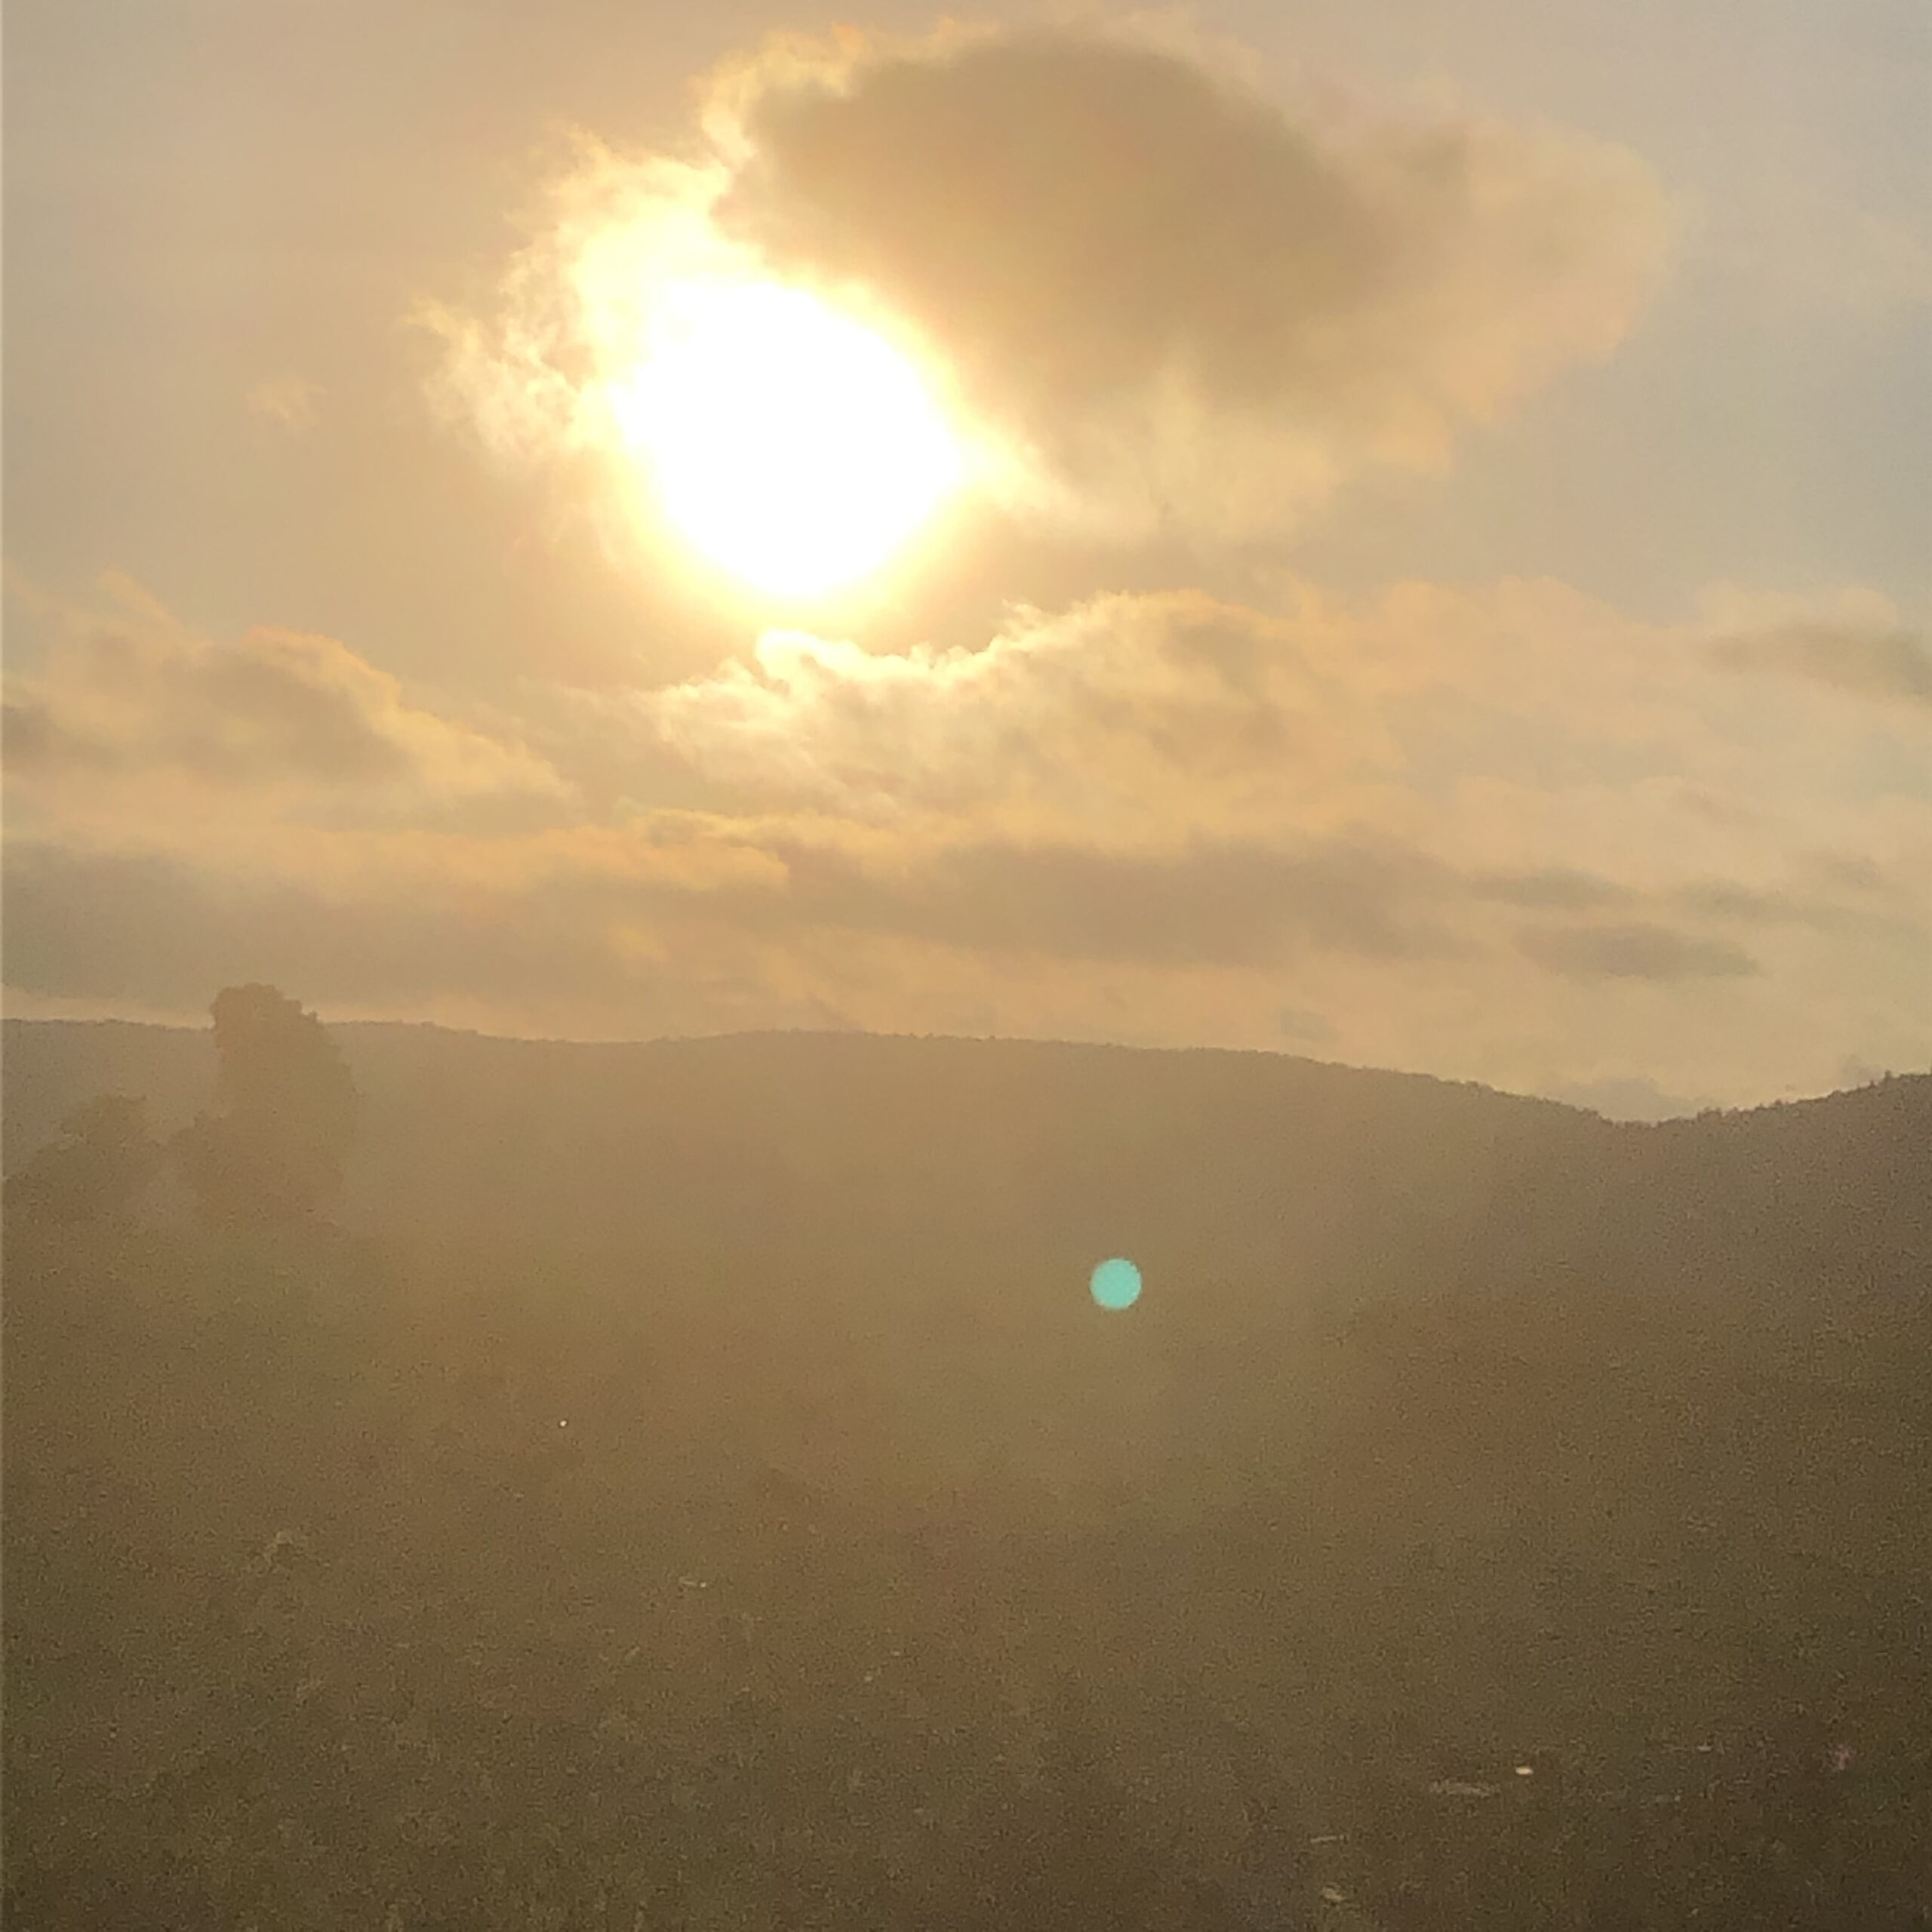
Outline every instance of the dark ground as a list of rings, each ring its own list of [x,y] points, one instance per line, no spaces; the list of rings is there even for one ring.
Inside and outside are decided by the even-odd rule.
[[[1469,1088],[1256,1057],[825,1037],[576,1049],[347,1029],[366,1116],[344,1228],[205,1233],[164,1200],[137,1227],[58,1227],[9,1217],[5,1311],[6,1921],[10,1927],[1059,1927],[1906,1928],[1932,1923],[1932,1080],[1902,1081],[1807,1105],[1638,1128]],[[205,1042],[143,1029],[20,1029],[8,1037],[9,1169],[75,1099],[118,1084],[181,1119],[200,1103]],[[1141,1306],[1109,1317],[1086,1300],[1086,1268],[1115,1251],[1146,1269]]]

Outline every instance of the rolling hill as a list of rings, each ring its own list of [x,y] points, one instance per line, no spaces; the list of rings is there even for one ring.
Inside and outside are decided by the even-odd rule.
[[[821,1035],[574,1047],[373,1026],[337,1029],[365,1103],[343,1227],[215,1234],[167,1215],[124,1229],[8,1226],[5,1412],[9,1924],[1001,1927],[1173,1927],[1921,1926],[1932,1905],[1932,1079],[1897,1079],[1816,1102],[1638,1128],[1473,1088],[1266,1056]],[[161,1029],[8,1024],[8,1165],[102,1088],[146,1094],[163,1125],[185,1121],[212,1087],[205,1037]],[[1115,1252],[1142,1265],[1147,1291],[1125,1315],[1091,1306],[1086,1271]]]

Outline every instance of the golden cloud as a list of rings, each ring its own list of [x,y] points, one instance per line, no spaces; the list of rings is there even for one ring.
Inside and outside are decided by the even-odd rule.
[[[1118,845],[1164,842],[1204,826],[1309,820],[1318,789],[1396,759],[1396,752],[1358,685],[1325,663],[1322,633],[1191,592],[1145,597],[1101,597],[1054,617],[1021,612],[984,648],[873,656],[852,644],[782,631],[760,639],[751,666],[731,661],[711,675],[639,696],[635,704],[662,739],[707,775],[768,798],[817,804],[867,820],[980,811],[1070,829]]]
[[[1362,460],[1432,460],[1462,421],[1487,420],[1568,361],[1604,355],[1622,338],[1657,282],[1672,222],[1657,181],[1635,155],[1567,133],[1461,120],[1423,126],[1347,127],[1289,112],[1171,48],[1109,37],[1036,32],[943,35],[909,48],[844,38],[814,64],[789,46],[733,74],[730,121],[738,158],[716,220],[792,275],[869,291],[942,346],[977,402],[1037,450],[1056,477],[1147,515],[1261,528]]]
[[[1644,625],[1556,584],[1511,583],[1478,591],[1416,583],[1354,601],[1291,586],[1265,611],[1194,595],[1098,598],[1055,615],[1019,613],[981,650],[876,657],[841,641],[781,632],[745,663],[620,701],[580,694],[546,727],[549,784],[518,817],[487,789],[432,811],[422,774],[478,770],[443,734],[471,732],[408,700],[345,650],[252,645],[233,663],[196,640],[146,638],[146,656],[59,659],[28,693],[70,736],[11,774],[34,808],[11,829],[9,983],[32,994],[190,1007],[225,980],[288,979],[337,1007],[604,1035],[819,1023],[1269,1046],[1318,1037],[1334,1055],[1521,1084],[1676,1071],[1679,1089],[1740,1098],[1807,1049],[1826,1082],[1847,1051],[1900,1066],[1922,1058],[1932,835],[1923,705],[1818,704],[1798,678],[1741,678],[1712,654],[1724,624]],[[685,805],[638,810],[605,782],[627,731],[647,789]],[[414,802],[384,814],[330,806],[368,789]],[[177,809],[183,786],[217,801],[198,817]],[[91,821],[87,795],[117,786],[111,817]]]
[[[429,314],[448,342],[438,392],[500,450],[525,457],[608,454],[622,447],[617,390],[637,361],[657,291],[705,276],[761,275],[812,288],[912,346],[978,428],[978,486],[1005,504],[1124,537],[1160,526],[1232,537],[1280,528],[1364,463],[1438,462],[1461,424],[1491,419],[1567,363],[1606,355],[1627,332],[1659,281],[1674,232],[1672,209],[1651,170],[1630,152],[1557,130],[1463,120],[1371,127],[1286,109],[1175,47],[1094,33],[948,32],[909,45],[846,34],[825,46],[779,42],[715,78],[697,159],[623,156],[586,143],[529,246],[511,263],[494,319]]]
[[[525,748],[408,702],[398,682],[333,638],[266,627],[223,642],[195,635],[139,594],[118,617],[82,621],[34,676],[8,678],[5,696],[8,780],[42,793],[99,794],[139,784],[152,803],[163,784],[215,799],[246,790],[282,801],[330,800],[337,808],[384,812],[471,804],[488,797],[561,798],[568,789],[551,767]]]
[[[1099,598],[1055,617],[1020,613],[983,649],[884,656],[795,632],[768,635],[750,659],[629,701],[647,731],[721,789],[719,812],[786,858],[788,891],[768,909],[800,922],[1009,949],[1248,966],[1329,950],[1414,961],[1509,954],[1575,985],[1684,984],[1752,975],[1767,949],[1792,970],[1831,938],[1859,949],[1892,986],[1932,911],[1910,882],[1932,850],[1921,729],[1911,712],[1854,712],[1827,730],[1798,690],[1777,688],[1746,710],[1703,626],[1644,626],[1556,583],[1517,583],[1478,593],[1414,583],[1355,603],[1291,586],[1271,614],[1193,595]]]

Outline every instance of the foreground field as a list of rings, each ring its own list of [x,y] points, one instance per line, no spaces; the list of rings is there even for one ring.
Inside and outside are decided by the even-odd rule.
[[[1229,1227],[1214,1265],[1186,1268],[1175,1189],[1136,1309],[1096,1310],[1078,1266],[1118,1183],[1066,1120],[1035,1137],[1026,1200],[947,1183],[960,1110],[864,1167],[837,1115],[783,1216],[712,1208],[778,1155],[715,1137],[688,1159],[683,1211],[546,1219],[536,1152],[512,1222],[462,1233],[392,1192],[357,1232],[53,1227],[15,1216],[8,1228],[5,1359],[8,1924],[25,1927],[1914,1927],[1932,1906],[1932,1644],[1927,1598],[1932,1332],[1912,1183],[1924,1095],[1902,1082],[1775,1116],[1685,1124],[1663,1193],[1642,1179],[1654,1144],[1549,1109],[1511,1158],[1562,1171],[1561,1136],[1628,1151],[1617,1247],[1563,1198],[1450,1200],[1461,1241],[1431,1231],[1434,1180],[1385,1146],[1383,1220],[1330,1211],[1324,1269],[1268,1257],[1263,1223]],[[1628,1261],[1682,1204],[1767,1189],[1792,1227],[1828,1226],[1844,1203],[1790,1198],[1803,1173],[1868,1177],[1832,1252],[1767,1280],[1694,1209],[1651,1272]],[[454,1109],[438,1186],[474,1170],[477,1110]]]

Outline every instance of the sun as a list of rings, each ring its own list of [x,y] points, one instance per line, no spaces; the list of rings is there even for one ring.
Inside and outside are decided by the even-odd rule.
[[[926,524],[963,480],[962,447],[913,361],[878,332],[803,291],[767,281],[678,284],[662,291],[638,365],[612,389],[612,405],[626,447],[645,470],[666,518],[702,556],[755,592],[785,599],[814,599],[850,586],[884,565]]]

